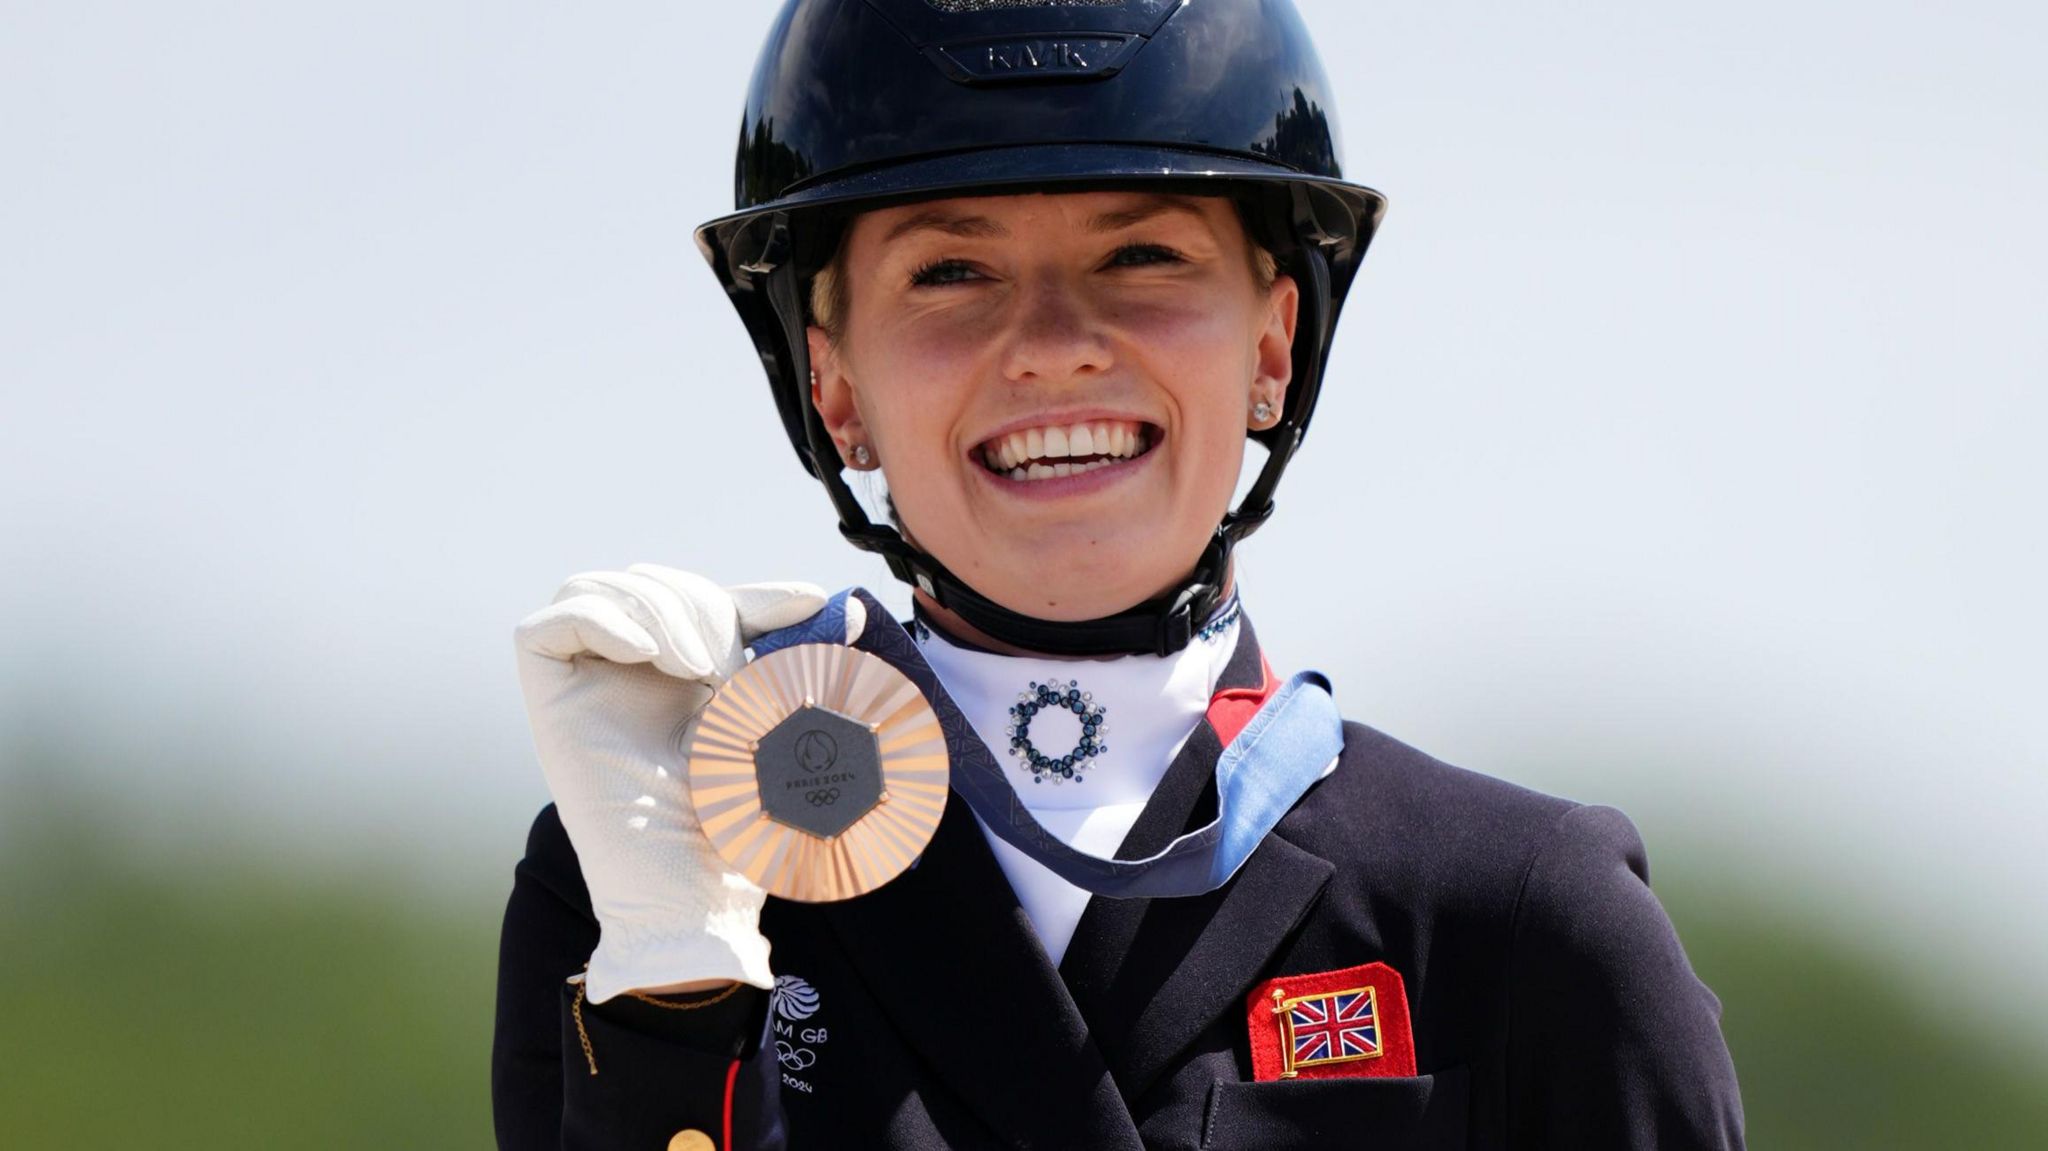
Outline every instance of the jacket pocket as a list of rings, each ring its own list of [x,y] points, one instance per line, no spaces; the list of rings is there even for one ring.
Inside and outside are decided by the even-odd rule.
[[[1376,1151],[1432,1151],[1463,1148],[1466,1142],[1467,1074],[1461,1065],[1417,1077],[1369,1077],[1257,1082],[1218,1082],[1211,1088],[1204,1128],[1203,1151],[1336,1151],[1364,1147]]]

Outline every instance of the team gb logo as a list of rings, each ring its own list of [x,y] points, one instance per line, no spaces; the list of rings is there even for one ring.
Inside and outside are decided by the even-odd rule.
[[[800,1022],[807,1019],[817,1011],[819,1004],[818,992],[806,981],[794,975],[782,975],[777,977],[771,995],[771,1005],[774,1011],[781,1019],[793,1022]]]
[[[820,995],[805,979],[792,975],[779,975],[771,992],[772,1027],[784,1085],[806,1093],[814,1091],[812,1084],[791,1074],[809,1069],[817,1060],[817,1048],[828,1042],[826,1027],[810,1025],[820,1006]]]

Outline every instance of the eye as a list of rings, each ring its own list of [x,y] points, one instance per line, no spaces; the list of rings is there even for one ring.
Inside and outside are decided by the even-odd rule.
[[[1138,267],[1150,265],[1177,264],[1185,262],[1184,258],[1172,249],[1158,244],[1138,243],[1124,245],[1113,252],[1106,262],[1107,267]]]
[[[967,262],[956,259],[940,259],[922,265],[913,272],[910,278],[911,284],[916,287],[939,286],[965,282],[979,276]]]

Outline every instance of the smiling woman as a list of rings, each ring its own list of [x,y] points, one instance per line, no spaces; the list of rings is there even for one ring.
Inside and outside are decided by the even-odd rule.
[[[885,473],[909,540],[1001,607],[1042,620],[1084,620],[1108,616],[1164,594],[1193,569],[1225,513],[1243,461],[1247,430],[1272,421],[1288,390],[1299,293],[1291,276],[1265,276],[1233,202],[1225,198],[1096,191],[957,199],[864,212],[847,231],[834,277],[812,295],[842,293],[843,321],[808,329],[814,402],[843,458],[863,443]],[[970,626],[936,603],[929,609],[958,633]]]
[[[577,576],[517,630],[522,689],[554,804],[536,820],[505,921],[494,1076],[499,1142],[506,1147],[1724,1148],[1741,1146],[1740,1107],[1717,1013],[1647,884],[1642,846],[1627,819],[1449,767],[1339,715],[1319,675],[1277,676],[1260,650],[1234,580],[1233,549],[1273,512],[1273,494],[1313,415],[1335,320],[1384,207],[1380,194],[1343,178],[1326,85],[1308,36],[1286,0],[791,0],[769,34],[742,125],[737,212],[703,226],[698,239],[758,349],[791,444],[834,502],[847,540],[881,555],[915,591],[908,634],[869,597],[792,583],[729,588],[655,564]],[[896,526],[872,524],[846,475],[883,474]],[[1243,503],[1230,507],[1251,440],[1267,453]]]

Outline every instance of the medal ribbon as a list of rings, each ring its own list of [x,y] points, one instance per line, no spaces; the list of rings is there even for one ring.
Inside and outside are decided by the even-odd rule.
[[[1117,898],[1154,898],[1204,894],[1225,884],[1343,749],[1342,722],[1323,676],[1303,671],[1286,682],[1227,744],[1215,766],[1219,810],[1215,821],[1180,836],[1155,855],[1135,860],[1105,859],[1076,849],[1047,832],[1024,805],[988,747],[960,711],[903,628],[864,588],[837,593],[822,611],[805,622],[759,637],[751,645],[757,657],[784,647],[810,643],[845,644],[847,597],[858,596],[866,610],[867,623],[855,646],[888,661],[914,683],[935,709],[951,756],[951,787],[995,834],[1070,883],[1092,893]]]

